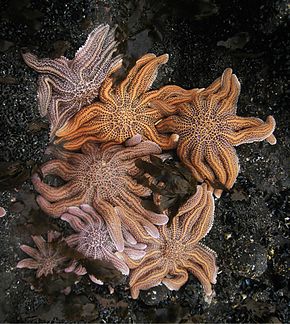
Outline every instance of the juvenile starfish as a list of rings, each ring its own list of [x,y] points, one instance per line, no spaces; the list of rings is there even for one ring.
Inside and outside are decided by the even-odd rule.
[[[135,160],[142,157],[147,157],[151,154],[157,154],[161,152],[160,146],[150,141],[144,141],[132,147],[125,147],[121,145],[106,144],[101,147],[94,143],[88,142],[81,147],[82,153],[73,153],[54,148],[53,153],[58,159],[50,161],[42,165],[40,169],[44,177],[49,174],[57,175],[67,182],[63,186],[57,187],[53,187],[43,182],[37,173],[33,175],[32,180],[36,190],[41,194],[37,199],[39,205],[46,213],[54,217],[59,217],[66,212],[68,207],[73,206],[78,206],[82,204],[88,204],[94,206],[98,212],[100,212],[105,219],[108,226],[109,230],[115,238],[114,241],[117,245],[119,251],[124,249],[124,242],[121,230],[121,219],[117,215],[114,207],[119,206],[134,220],[135,226],[143,225],[150,234],[154,236],[158,236],[158,230],[153,224],[164,224],[168,221],[168,217],[163,214],[158,214],[145,210],[141,205],[141,198],[151,194],[150,190],[136,183],[137,182],[130,177],[139,171],[135,164]]]
[[[169,290],[177,290],[188,281],[188,271],[192,272],[195,277],[200,281],[205,291],[206,299],[210,300],[213,294],[212,285],[216,282],[217,268],[215,261],[216,256],[214,252],[199,242],[210,230],[213,222],[214,204],[212,193],[207,190],[207,185],[203,184],[197,188],[196,194],[189,199],[179,210],[178,214],[174,217],[170,228],[166,225],[159,227],[160,237],[157,239],[149,237],[144,231],[139,232],[137,228],[135,235],[138,241],[148,244],[146,250],[146,255],[140,260],[132,260],[125,255],[121,254],[131,270],[130,279],[131,294],[134,299],[138,297],[140,290],[146,290],[162,283],[167,286]]]
[[[67,221],[76,232],[65,239],[66,243],[87,257],[96,260],[105,260],[112,263],[115,268],[125,275],[129,275],[129,269],[125,262],[116,256],[117,248],[116,244],[114,241],[114,237],[109,230],[103,218],[95,209],[88,205],[82,205],[79,207],[69,207],[66,213],[61,216],[61,219]],[[144,248],[146,248],[146,244],[138,244],[132,235],[123,227],[122,231],[125,238],[125,244],[124,253],[132,258],[136,260],[141,258],[145,255]],[[69,268],[70,271],[74,271],[79,274],[78,270],[79,266],[75,261]],[[91,280],[99,284],[99,280],[95,276],[90,275]]]
[[[105,142],[112,141],[121,143],[130,138],[136,134],[140,134],[144,137],[153,141],[165,149],[175,148],[178,137],[174,134],[170,136],[158,134],[155,127],[155,123],[162,118],[175,112],[174,104],[187,99],[192,93],[176,86],[167,86],[157,90],[148,91],[155,79],[157,75],[158,68],[169,60],[167,54],[157,57],[153,54],[147,54],[138,60],[135,65],[131,70],[125,80],[118,85],[113,87],[113,77],[108,77],[104,82],[100,91],[99,97],[100,101],[89,106],[83,109],[73,118],[68,121],[56,134],[59,138],[56,143],[63,143],[65,148],[71,150],[75,150],[80,148],[82,144],[89,140],[95,140],[99,142]],[[158,109],[151,106],[151,101],[158,99],[162,104],[163,100],[167,105],[160,104]]]
[[[20,245],[21,250],[30,256],[32,258],[27,258],[22,260],[17,264],[17,268],[21,268],[36,269],[36,277],[46,276],[55,272],[64,271],[64,263],[70,259],[61,255],[55,245],[50,244],[59,237],[59,233],[55,232],[49,231],[47,235],[47,243],[42,236],[31,236],[38,249],[36,249],[26,245]]]
[[[273,134],[275,127],[275,121],[272,116],[268,116],[265,123],[260,118],[248,117],[240,117],[236,115],[237,103],[240,91],[240,84],[236,76],[232,74],[232,70],[228,68],[224,71],[223,75],[212,83],[208,88],[193,91],[191,102],[183,103],[178,106],[178,113],[163,120],[156,126],[157,130],[163,133],[172,132],[179,135],[179,140],[177,150],[178,155],[185,165],[190,168],[195,178],[199,181],[208,180],[211,184],[217,181],[229,189],[232,187],[237,177],[239,169],[238,158],[234,147],[244,143],[249,143],[266,140],[272,145],[277,142]],[[215,195],[219,198],[223,190],[215,189]],[[156,102],[154,104],[157,108],[160,104]]]
[[[77,52],[72,60],[70,60],[63,56],[55,59],[39,59],[34,55],[30,53],[23,54],[24,61],[33,69],[42,74],[39,78],[38,94],[39,108],[41,116],[48,115],[49,122],[51,123],[51,136],[53,136],[56,130],[62,126],[65,122],[79,111],[83,106],[91,103],[93,99],[98,96],[100,86],[106,76],[120,66],[122,61],[120,56],[112,57],[113,53],[115,52],[117,43],[114,39],[114,30],[110,30],[109,25],[100,25],[90,33],[85,43]]]

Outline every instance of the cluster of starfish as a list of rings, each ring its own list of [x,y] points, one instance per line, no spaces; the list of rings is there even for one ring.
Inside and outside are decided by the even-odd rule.
[[[43,164],[38,173],[33,174],[32,181],[39,195],[37,199],[39,205],[48,215],[68,222],[75,233],[62,239],[71,247],[88,258],[108,261],[124,275],[128,275],[132,297],[137,298],[140,291],[162,284],[173,290],[178,290],[188,279],[188,272],[192,273],[202,284],[207,300],[213,296],[212,284],[216,282],[217,269],[215,253],[200,242],[211,229],[214,213],[214,195],[219,198],[223,189],[230,189],[236,180],[239,169],[238,159],[234,146],[250,142],[266,140],[273,145],[276,141],[274,136],[275,120],[270,115],[265,122],[255,117],[240,117],[235,114],[241,84],[229,68],[207,88],[186,90],[174,85],[165,86],[157,90],[150,90],[160,66],[168,61],[168,55],[147,54],[139,59],[123,81],[116,85],[113,73],[121,66],[121,56],[114,56],[117,44],[114,39],[114,32],[106,25],[101,25],[91,32],[87,40],[72,60],[62,57],[55,59],[40,59],[29,53],[23,55],[25,62],[40,74],[38,92],[40,112],[42,116],[47,115],[51,126],[51,140],[56,144],[48,149],[54,158]],[[157,213],[143,208],[142,199],[152,196],[152,190],[136,182],[135,177],[138,173],[137,160],[149,161],[151,155],[160,155],[162,150],[176,149],[179,158],[199,183],[191,196],[180,206],[176,215],[169,225],[167,211]],[[48,243],[40,236],[32,236],[38,250],[23,245],[21,249],[31,257],[18,262],[18,267],[37,269],[37,277],[60,271],[59,264],[64,261],[70,263],[62,270],[84,276],[88,270],[77,261],[64,258],[51,242],[53,235],[48,232]],[[53,187],[45,182],[46,175],[53,175],[63,179],[63,186]],[[100,284],[99,279],[90,274],[91,280]]]

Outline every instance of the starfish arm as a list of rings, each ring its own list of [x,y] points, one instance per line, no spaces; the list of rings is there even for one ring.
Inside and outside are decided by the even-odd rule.
[[[82,154],[88,155],[91,156],[96,159],[101,159],[102,153],[100,149],[100,146],[94,142],[88,142],[83,145],[82,144],[81,150]]]
[[[63,162],[65,167],[69,170],[66,171],[66,173],[70,173],[71,166],[67,167],[69,164],[67,163],[74,165],[83,163],[83,158],[82,154],[73,152],[69,152],[59,147],[54,145],[51,145],[46,149],[45,154],[47,154],[51,155],[55,158],[59,160],[63,160],[60,162]],[[50,163],[52,163],[51,160]]]
[[[105,249],[104,250],[104,255],[106,260],[112,263],[114,267],[118,270],[124,275],[129,275],[129,268],[127,264],[122,260],[120,259],[114,254]]]
[[[46,58],[38,59],[37,56],[31,53],[24,53],[26,54],[22,54],[22,56],[26,64],[36,71],[40,73],[50,74],[54,76],[58,77],[61,79],[66,79],[70,80],[75,78],[68,67],[68,61],[66,58],[62,57],[56,59],[52,59]]]
[[[223,157],[224,154],[220,148],[220,144],[219,142],[215,145],[209,145],[209,146],[205,151],[205,156],[206,162],[210,165],[213,172],[215,176],[215,180],[217,180],[226,187],[226,183],[228,183],[228,179],[227,175],[229,174],[230,175],[234,174],[234,182],[235,180],[237,175],[238,167],[238,162],[236,157],[235,154],[230,154],[230,157],[226,160],[229,160],[231,168],[232,167],[229,171],[227,168],[229,165],[224,165],[223,162],[225,160]],[[216,188],[215,192],[217,195],[222,193],[222,190]],[[236,169],[236,172],[232,171]]]
[[[95,209],[99,211],[103,218],[106,223],[110,236],[116,247],[119,252],[122,252],[124,249],[124,240],[121,228],[121,222],[119,217],[118,216],[117,212],[112,205],[103,200],[95,200],[93,203]]]
[[[141,143],[142,139],[142,135],[138,134],[135,135],[125,141],[124,145],[127,147],[132,147],[137,145]]]
[[[128,147],[124,150],[120,151],[120,152],[115,154],[114,157],[116,159],[121,159],[122,161],[126,161],[135,159],[140,158],[144,156],[148,156],[150,154],[158,154],[162,153],[162,151],[160,147],[156,143],[149,141],[144,141],[132,147]]]
[[[37,269],[38,269],[39,265],[39,263],[35,260],[31,258],[27,258],[25,259],[24,259],[18,262],[16,266],[18,268]]]
[[[178,116],[174,115],[175,116],[170,116],[162,120],[156,124],[156,128],[158,132],[167,133],[169,132],[178,133],[179,127],[181,124],[181,120]]]
[[[167,150],[173,149],[176,148],[179,137],[180,136],[176,134],[166,135],[159,134],[154,125],[151,126],[153,127],[150,127],[146,126],[144,132],[145,136],[147,137],[154,142],[159,145],[162,149]]]
[[[215,176],[210,166],[207,162],[205,158],[205,147],[200,144],[197,144],[191,148],[191,152],[189,154],[189,159],[186,161],[182,156],[178,156],[186,163],[191,164],[200,176],[203,181],[206,180],[210,180],[208,181],[214,182],[215,178]]]
[[[216,150],[218,151],[217,161],[218,159],[220,162],[220,166],[218,167],[222,168],[223,172],[223,173],[226,177],[226,181],[224,181],[222,177],[218,180],[223,184],[224,184],[226,188],[231,189],[236,180],[239,170],[239,163],[237,155],[235,149],[225,142],[221,142],[221,145],[216,146]],[[218,196],[215,190],[215,196],[218,197]]]
[[[207,235],[211,228],[213,223],[214,217],[214,200],[211,192],[206,191],[203,198],[198,205],[185,215],[184,216],[184,222],[182,227],[182,231],[181,238],[187,241],[189,241],[193,244],[198,242]]]
[[[49,77],[45,76],[40,76],[38,80],[38,88],[37,93],[39,106],[39,110],[40,114],[42,117],[46,116],[48,111],[51,104],[52,96],[52,91],[51,86],[49,81],[50,81]]]
[[[56,175],[62,178],[63,180],[68,181],[72,179],[74,175],[73,169],[71,167],[67,162],[59,160],[54,160],[52,161],[54,162],[50,161],[42,165],[41,168],[40,168],[44,178],[47,174]]]
[[[138,281],[134,285],[130,283],[131,291],[131,295],[133,299],[137,299],[141,290],[147,290],[153,287],[157,286],[161,283],[163,278],[165,277],[167,273],[167,269],[161,268],[156,268],[158,269],[153,268],[151,274],[144,278],[144,279],[141,277],[143,273],[140,274],[140,277]],[[135,273],[138,270],[136,269],[132,271]]]
[[[77,113],[74,117],[67,121],[65,125],[59,129],[56,133],[56,136],[61,137],[67,137],[76,133],[82,132],[81,128],[82,128],[84,124],[96,118],[96,116],[102,111],[106,112],[104,108],[103,110],[103,105],[100,103],[96,103],[84,108]]]
[[[216,106],[217,102],[219,102],[228,97],[229,94],[231,89],[232,79],[232,69],[228,68],[226,69],[225,69],[222,75],[220,83],[220,87],[216,93],[210,94],[208,95],[210,104],[208,105],[212,108],[214,108]]]
[[[156,225],[162,225],[167,223],[168,222],[168,218],[169,217],[164,214],[158,214],[147,210],[141,206],[141,199],[129,194],[128,193],[124,191],[123,193],[123,197],[122,198],[124,202],[127,202],[127,206],[131,209],[138,214],[143,216],[144,217],[150,222]]]
[[[102,226],[104,226],[104,222],[103,220],[93,207],[87,204],[82,204],[81,206],[80,204],[80,209],[77,209],[73,207],[69,207],[68,211],[73,214],[75,210],[76,213],[77,211],[77,215],[85,222],[89,224],[93,224],[98,228],[101,230]]]
[[[275,137],[272,134],[275,129],[276,124],[275,120],[272,116],[268,116],[266,120],[266,122],[260,121],[260,125],[244,128],[246,129],[240,129],[234,133],[230,133],[226,134],[227,139],[229,140],[232,145],[237,146],[246,143],[250,143],[258,141],[268,140],[268,142],[272,145],[276,143]],[[239,120],[240,122],[241,120],[241,116]],[[250,122],[247,119],[246,122]]]
[[[64,185],[60,187],[53,187],[41,181],[41,180],[37,174],[34,174],[32,178],[32,182],[36,191],[43,196],[43,197],[51,202],[59,201],[60,199],[64,199],[71,198],[75,196],[80,193],[81,190],[76,183],[72,182],[69,182]]]
[[[47,242],[50,243],[58,239],[61,235],[62,234],[56,231],[48,231],[47,236]]]
[[[91,66],[85,71],[85,79],[92,80],[95,84],[99,86],[106,77],[108,75],[121,66],[122,62],[122,56],[120,55],[115,56],[112,60],[112,54],[116,51],[117,43],[114,39],[113,32],[112,30],[111,35],[111,40],[107,39],[106,45],[104,44],[99,60],[95,60]]]
[[[198,185],[196,189],[196,192],[179,208],[177,216],[179,217],[194,209],[198,208],[199,207],[195,207],[200,205],[200,202],[204,200],[204,196],[207,190],[207,186],[204,182],[202,185]]]
[[[145,257],[139,267],[135,269],[131,272],[130,277],[129,286],[130,284],[132,298],[135,299],[138,297],[140,290],[146,290],[152,287],[159,285],[164,277],[168,274],[168,270],[167,266],[162,264],[161,260],[156,258],[150,259]]]
[[[148,242],[154,242],[155,238],[159,238],[159,232],[157,228],[149,221],[141,215],[135,212],[133,212],[131,208],[127,206],[128,201],[124,199],[120,201],[117,200],[114,202],[117,207],[115,208],[120,218],[125,225],[125,226],[130,232],[138,242],[144,243]]]
[[[128,180],[127,187],[131,194],[134,194],[140,197],[145,197],[150,196],[151,192],[152,191],[148,188],[147,188],[140,184],[137,184],[135,180],[129,178]]]
[[[82,76],[84,70],[89,69],[95,62],[100,60],[102,57],[103,48],[106,42],[106,37],[111,41],[106,43],[110,44],[114,43],[113,46],[116,44],[112,38],[109,25],[105,25],[101,24],[92,31],[89,35],[85,43],[76,53],[74,58],[71,63],[71,67],[73,71],[74,71]]]
[[[155,80],[157,75],[157,72],[160,66],[168,62],[168,56],[169,55],[165,54],[158,57],[155,57],[139,68],[138,72],[136,73],[134,77],[128,85],[127,90],[131,95],[132,100],[139,98],[141,94],[148,90],[151,86]],[[139,61],[138,59],[137,63],[137,65]]]
[[[203,177],[196,169],[192,164],[191,161],[191,141],[190,137],[186,137],[179,140],[177,148],[177,154],[185,166],[191,171],[193,178],[197,180],[198,182],[202,182],[204,181]]]
[[[84,228],[85,227],[85,223],[76,215],[72,214],[68,212],[66,212],[62,214],[61,217],[62,220],[68,222],[73,229],[77,232],[81,232]],[[72,242],[73,241],[69,240],[68,239],[67,243],[70,241],[71,244]],[[70,206],[67,210],[69,211]]]
[[[209,280],[212,284],[215,284],[218,270],[218,268],[216,265],[216,253],[210,249],[206,246],[200,243],[196,244],[192,243],[194,244],[189,244],[189,251],[185,255],[189,256],[191,261],[198,264],[203,270]]]
[[[37,201],[42,210],[47,214],[55,218],[61,217],[60,216],[64,213],[65,213],[68,207],[71,206],[77,206],[83,202],[84,201],[85,193],[80,193],[80,194],[74,197],[67,199],[63,199],[59,201],[52,203],[51,203],[43,197],[38,195],[37,200]]]
[[[222,77],[218,77],[220,78],[217,78],[213,83],[206,88],[201,90],[200,93],[201,91],[203,95],[206,96],[213,94],[214,94],[219,91],[220,87],[221,87],[221,83]]]
[[[116,100],[115,94],[113,92],[113,82],[114,80],[111,74],[115,72],[118,69],[112,69],[110,72],[110,74],[103,82],[101,87],[99,91],[99,98],[101,102],[107,105],[115,106],[116,104],[115,100]]]
[[[168,116],[173,114],[177,112],[178,111],[178,107],[169,104],[163,100],[157,99],[151,100],[153,101],[148,102],[148,107],[153,108],[159,112],[161,116]]]
[[[178,86],[172,85],[167,85],[158,90],[157,89],[158,97],[159,98],[164,101],[171,106],[175,106],[182,103],[186,102],[191,101],[192,97],[192,95],[198,91],[200,89],[196,89],[186,90]]]
[[[21,250],[31,257],[37,261],[41,260],[43,257],[38,250],[29,246],[25,245],[21,245],[20,248]]]
[[[195,264],[194,260],[183,261],[183,266],[189,270],[187,271],[191,271],[193,275],[197,278],[203,287],[206,297],[209,298],[212,296],[213,292],[212,288],[211,281],[207,276],[203,269],[196,263]]]
[[[124,239],[126,242],[128,246],[128,244],[132,245],[136,245],[137,244],[137,240],[135,238],[130,232],[130,230],[124,227],[122,231],[123,233]],[[123,212],[119,210],[121,208],[119,207],[115,207],[115,209],[119,217],[121,217],[120,214],[121,213]]]
[[[59,141],[55,142],[57,144],[62,143],[63,148],[67,149],[65,150],[75,151],[80,149],[82,145],[90,141],[100,142],[100,138],[97,136],[90,136],[83,135],[71,140],[66,140],[60,139]]]
[[[65,123],[69,120],[81,109],[82,105],[74,99],[70,99],[70,98],[63,99],[63,97],[57,96],[56,95],[52,97],[51,105],[48,112],[47,116],[50,123],[50,139],[54,138],[55,134],[58,130],[58,129],[62,128]]]
[[[135,217],[133,219],[132,214],[133,213],[128,213],[126,212],[126,208],[117,206],[115,209],[125,228],[135,240],[136,242],[143,243],[151,243],[158,244],[158,241],[154,238],[148,234],[148,232],[144,229],[142,225],[138,224],[138,222]],[[157,236],[159,235],[158,230],[157,231],[158,235]]]
[[[170,271],[170,275],[174,275],[173,278],[167,278],[165,277],[162,281],[163,284],[170,290],[178,290],[186,283],[188,279],[188,275],[187,271],[175,265],[174,264],[174,269],[173,273],[171,272]]]
[[[78,244],[79,238],[79,234],[73,234],[65,238],[65,241],[69,247],[76,247]],[[62,218],[66,213],[62,215],[61,218],[62,219],[66,221],[66,220]]]
[[[126,248],[125,246],[124,252],[130,259],[134,260],[138,260],[142,259],[145,255],[146,253],[145,251],[132,248]]]
[[[138,59],[133,67],[129,72],[127,76],[116,89],[116,95],[120,96],[123,98],[126,92],[128,92],[128,88],[129,88],[131,83],[134,82],[140,70],[148,63],[156,59],[156,55],[152,54],[153,53],[149,53],[139,58],[141,59]]]
[[[47,253],[48,249],[47,248],[47,244],[43,237],[39,235],[38,236],[34,235],[36,236],[31,236],[31,237],[38,249],[40,253],[44,256],[48,256]]]
[[[236,113],[237,104],[240,93],[240,83],[237,78],[234,74],[231,77],[231,82],[230,87],[231,85],[230,91],[226,98],[222,101],[220,105],[217,105],[215,110],[216,110],[217,115],[223,115],[227,113],[233,114],[237,114]]]
[[[41,278],[39,277],[50,275],[48,274],[53,274],[53,269],[47,269],[43,267],[39,267],[36,272],[36,278]]]
[[[181,219],[182,225],[180,231],[181,231],[180,238],[181,240],[185,240],[192,237],[192,228],[199,222],[199,218],[203,217],[204,210],[207,206],[206,205],[208,202],[208,195],[207,186],[205,183],[202,185],[203,189],[200,193],[198,192],[192,197],[188,199],[187,204],[188,202],[188,207],[185,209],[181,208],[177,215]]]

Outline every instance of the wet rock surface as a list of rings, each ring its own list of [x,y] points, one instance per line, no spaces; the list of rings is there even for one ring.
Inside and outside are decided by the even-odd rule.
[[[286,28],[287,4],[283,0],[249,2],[218,0],[179,1],[85,0],[62,1],[4,0],[1,8],[0,21],[0,91],[1,100],[0,115],[0,181],[6,185],[2,190],[0,205],[7,213],[0,220],[0,266],[0,322],[74,322],[78,321],[111,322],[186,322],[288,322],[287,305],[289,301],[287,286],[289,275],[287,264],[289,260],[289,196],[290,192],[289,167],[289,89],[287,93],[286,63],[289,58],[289,39]],[[207,86],[222,73],[226,67],[232,67],[241,82],[242,90],[238,105],[238,111],[241,116],[257,116],[263,119],[268,115],[273,114],[278,124],[275,133],[278,143],[273,147],[264,142],[245,145],[237,148],[241,170],[234,188],[216,201],[215,223],[212,230],[205,240],[205,244],[217,252],[219,272],[215,289],[216,295],[210,305],[204,302],[202,288],[196,279],[191,276],[187,284],[177,292],[168,291],[159,286],[143,294],[136,302],[130,296],[127,283],[113,287],[95,285],[84,279],[74,287],[70,295],[49,299],[30,289],[30,285],[25,280],[26,272],[16,269],[15,265],[23,256],[19,248],[20,243],[29,243],[29,234],[19,229],[24,213],[29,214],[34,210],[33,223],[39,214],[34,204],[34,193],[12,208],[19,199],[19,189],[28,192],[33,189],[28,176],[42,159],[48,143],[48,129],[38,113],[36,96],[37,74],[24,64],[20,52],[29,50],[42,57],[56,57],[63,54],[71,58],[93,27],[103,22],[118,26],[119,52],[124,53],[125,72],[139,56],[147,52],[158,54],[169,53],[170,59],[167,65],[161,69],[154,86],[171,83],[187,88]]]

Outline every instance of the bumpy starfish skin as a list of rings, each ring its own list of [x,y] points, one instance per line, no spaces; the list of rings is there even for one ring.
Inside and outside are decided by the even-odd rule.
[[[85,43],[77,52],[72,60],[62,57],[54,59],[39,59],[34,55],[30,53],[23,54],[24,61],[33,69],[42,74],[39,78],[38,95],[40,114],[43,116],[47,115],[51,125],[51,136],[53,136],[56,130],[62,126],[65,122],[79,111],[83,106],[91,103],[98,95],[101,84],[108,74],[113,72],[116,68],[120,66],[122,61],[120,56],[111,57],[116,49],[116,43],[114,39],[114,30],[110,30],[109,25],[100,25],[90,33]]]
[[[275,144],[276,140],[273,134],[275,127],[275,121],[272,116],[268,116],[265,123],[260,118],[248,117],[240,117],[236,115],[237,103],[240,91],[240,84],[236,76],[232,74],[232,70],[228,68],[224,71],[223,75],[211,84],[208,88],[193,91],[191,102],[179,104],[177,114],[169,117],[163,120],[156,126],[158,130],[163,133],[173,132],[179,135],[179,140],[177,150],[178,155],[185,165],[190,168],[195,178],[200,181],[208,180],[210,183],[219,182],[229,189],[234,185],[239,169],[238,158],[234,147],[244,143],[267,140],[270,144]],[[215,189],[215,195],[219,198],[223,190]],[[158,101],[154,105],[159,106]]]
[[[213,222],[214,204],[212,193],[207,190],[207,185],[205,184],[198,186],[196,194],[189,199],[179,210],[178,214],[174,217],[171,226],[164,225],[159,227],[160,237],[156,239],[148,236],[144,230],[132,228],[132,234],[135,229],[134,234],[138,242],[142,242],[148,245],[145,250],[146,254],[142,260],[133,260],[124,254],[121,254],[131,270],[129,285],[130,283],[132,297],[135,299],[138,297],[140,290],[145,290],[163,283],[171,290],[177,290],[188,281],[188,271],[192,272],[195,277],[200,281],[204,289],[206,297],[209,301],[213,294],[212,285],[216,282],[217,268],[215,261],[216,256],[214,252],[199,242],[210,230]]]
[[[153,154],[158,154],[162,151],[157,144],[149,141],[144,141],[132,147],[126,147],[119,145],[106,144],[101,147],[94,143],[88,142],[81,147],[82,153],[74,153],[54,148],[52,149],[54,156],[59,159],[49,161],[40,167],[41,171],[44,177],[49,174],[57,175],[67,182],[61,187],[53,187],[46,184],[41,180],[38,174],[34,174],[32,181],[36,189],[41,195],[37,199],[40,206],[46,213],[54,217],[59,217],[66,212],[68,207],[84,204],[93,205],[104,217],[110,231],[115,237],[115,242],[119,242],[118,249],[122,250],[124,246],[121,229],[121,219],[117,215],[114,207],[118,206],[124,209],[126,213],[134,220],[135,226],[142,225],[154,236],[158,236],[158,230],[153,224],[164,224],[168,221],[168,217],[163,214],[158,214],[145,210],[141,205],[141,198],[151,194],[150,190],[136,183],[131,176],[137,173],[138,169],[135,165],[135,160]]]
[[[109,230],[103,218],[95,209],[88,205],[82,205],[79,207],[69,207],[66,213],[61,216],[61,219],[67,221],[76,232],[76,233],[66,238],[65,240],[69,246],[75,248],[84,255],[89,258],[101,260],[105,260],[112,263],[115,268],[125,275],[129,275],[129,269],[125,262],[116,256],[116,253],[118,249],[118,242],[114,242],[114,237]],[[125,244],[124,253],[136,260],[141,258],[145,255],[144,248],[146,248],[146,244],[139,244],[129,232],[123,228],[123,234],[125,238]],[[78,274],[84,274],[82,267],[80,267],[75,263],[68,269],[77,273]],[[91,280],[98,283],[98,279],[92,275],[90,275]],[[78,273],[80,269],[82,273]]]
[[[36,269],[36,277],[46,276],[55,272],[62,271],[60,270],[64,263],[64,262],[69,261],[67,257],[62,256],[56,248],[56,247],[51,244],[54,240],[58,238],[59,233],[50,231],[47,235],[47,243],[42,236],[31,236],[38,249],[36,249],[26,245],[20,245],[21,250],[30,256],[32,258],[27,258],[22,260],[17,264],[17,268],[21,268]]]
[[[178,138],[175,134],[170,136],[158,134],[155,127],[155,123],[165,116],[172,114],[175,110],[174,105],[185,100],[190,97],[191,91],[187,91],[177,86],[166,86],[158,90],[148,91],[156,77],[158,68],[168,60],[168,55],[164,55],[157,57],[153,54],[147,54],[138,60],[135,65],[131,70],[125,80],[118,85],[113,87],[113,80],[111,76],[107,78],[101,88],[99,97],[100,101],[89,106],[83,109],[73,118],[66,123],[56,134],[59,138],[56,143],[64,143],[65,148],[71,150],[76,150],[84,143],[89,140],[95,140],[99,142],[105,142],[112,141],[121,143],[130,138],[136,134],[140,134],[144,137],[153,141],[159,145],[164,149],[170,149],[176,146],[176,142]],[[159,100],[160,102],[158,109],[151,106],[151,100]]]

